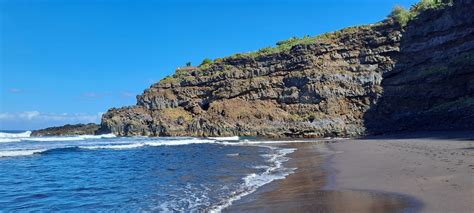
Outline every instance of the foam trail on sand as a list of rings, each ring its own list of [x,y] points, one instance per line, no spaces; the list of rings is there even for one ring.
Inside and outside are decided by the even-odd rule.
[[[289,158],[285,156],[297,150],[294,148],[290,148],[282,149],[272,148],[275,152],[272,154],[266,154],[261,156],[267,157],[267,160],[273,164],[269,167],[263,167],[267,169],[262,173],[258,174],[254,173],[250,174],[243,178],[244,182],[241,186],[239,190],[233,192],[229,198],[222,202],[209,209],[209,212],[220,212],[224,209],[228,207],[234,202],[240,199],[244,196],[248,195],[256,191],[258,188],[275,180],[283,179],[290,174],[292,174],[295,168],[286,168],[282,167],[283,163],[289,160]]]

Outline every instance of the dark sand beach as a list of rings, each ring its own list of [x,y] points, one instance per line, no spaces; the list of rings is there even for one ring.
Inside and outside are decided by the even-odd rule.
[[[330,148],[338,152],[331,158],[329,163],[336,172],[334,178],[333,190],[354,189],[359,190],[377,190],[404,194],[414,197],[424,205],[420,212],[474,212],[474,132],[460,132],[456,133],[418,133],[371,138],[362,140],[349,140],[343,143],[330,144]]]
[[[295,143],[283,145],[298,148],[295,152],[290,155],[292,159],[286,163],[287,167],[297,168],[294,173],[290,175],[285,179],[275,181],[262,187],[254,193],[235,202],[224,212],[389,212],[474,212],[474,140],[470,134],[462,133],[455,135],[440,133],[436,135],[409,135],[363,139],[352,139],[333,141],[326,143],[317,142]]]
[[[228,212],[239,212],[243,211],[248,212],[395,212],[406,211],[410,212],[420,208],[420,204],[414,199],[407,196],[403,196],[399,194],[394,194],[371,191],[351,190],[325,190],[324,188],[328,183],[328,178],[333,177],[331,169],[327,168],[326,161],[333,154],[324,151],[326,145],[318,142],[313,143],[307,142],[308,143],[287,144],[285,146],[298,148],[295,152],[290,155],[292,159],[285,166],[290,167],[297,168],[294,173],[290,175],[285,179],[275,181],[262,187],[256,192],[233,203],[233,205],[223,211]]]

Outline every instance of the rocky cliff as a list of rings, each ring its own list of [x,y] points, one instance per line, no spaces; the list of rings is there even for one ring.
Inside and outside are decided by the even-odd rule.
[[[422,13],[405,28],[400,44],[400,51],[397,57],[397,62],[393,70],[384,74],[382,84],[383,92],[378,95],[378,99],[363,118],[369,133],[383,133],[391,131],[436,130],[474,130],[474,0],[458,0],[454,5],[443,10],[428,10]]]
[[[199,66],[178,69],[175,74],[153,85],[137,98],[137,105],[110,110],[103,115],[100,132],[111,132],[118,135],[175,136],[226,136],[231,135],[281,137],[306,137],[351,136],[402,130],[463,128],[474,129],[474,62],[474,3],[470,0],[459,0],[442,9],[428,9],[404,26],[391,18],[372,25],[353,27],[311,38],[293,39],[279,43],[276,48],[264,49],[254,53],[239,54]]]

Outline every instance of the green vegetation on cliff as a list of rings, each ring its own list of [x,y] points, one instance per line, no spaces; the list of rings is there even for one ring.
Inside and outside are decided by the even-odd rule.
[[[276,43],[276,46],[272,47],[267,47],[256,51],[245,53],[239,53],[223,58],[218,58],[214,60],[207,58],[206,57],[198,67],[187,66],[191,64],[188,62],[186,67],[176,69],[175,74],[166,77],[159,82],[163,84],[175,84],[185,80],[191,80],[195,78],[195,76],[191,76],[192,71],[195,75],[206,76],[210,76],[209,69],[213,66],[221,67],[217,70],[214,70],[214,75],[220,74],[224,72],[232,70],[232,66],[225,62],[229,60],[236,60],[245,58],[250,59],[254,59],[261,57],[287,52],[288,52],[294,47],[298,45],[307,45],[317,43],[328,43],[333,42],[344,35],[356,33],[361,30],[368,29],[377,25],[364,25],[360,26],[349,27],[333,32],[325,33],[320,35],[314,36],[305,35],[304,37],[293,37],[287,40],[280,41]]]
[[[406,26],[408,22],[416,18],[421,12],[432,9],[441,9],[448,6],[452,6],[453,2],[453,0],[421,0],[419,3],[412,5],[410,9],[408,10],[400,6],[395,6],[395,7],[389,16],[389,18],[391,18],[401,25],[402,27]]]
[[[472,0],[455,0],[454,6],[449,6],[451,1],[423,1],[408,10],[398,9],[384,21],[371,25],[347,28],[342,30],[313,37],[293,38],[278,43],[274,46],[253,52],[212,60],[206,59],[198,66],[187,65],[177,69],[174,75],[166,78],[137,97],[137,105],[110,110],[102,116],[101,131],[126,136],[140,135],[153,136],[231,136],[296,137],[349,137],[370,134],[382,134],[396,131],[469,130],[474,129],[474,104],[472,95],[474,91],[473,52],[473,38],[470,31],[474,18]]]
[[[254,59],[271,55],[287,52],[297,45],[306,45],[320,42],[323,43],[331,43],[345,34],[350,34],[365,29],[369,29],[375,25],[366,25],[364,26],[349,27],[337,31],[314,36],[306,35],[302,37],[293,37],[287,40],[277,42],[276,45],[260,49],[256,51],[244,53],[239,53],[226,57],[213,60],[206,57],[198,67],[193,67],[189,62],[185,68],[178,68],[173,76],[168,76],[159,82],[163,84],[175,84],[187,80],[194,80],[197,75],[202,76],[208,76],[210,75],[209,71],[213,66],[221,68],[214,69],[214,74],[232,70],[225,66],[229,66],[225,62],[229,60],[248,59]],[[405,9],[400,6],[396,6],[388,17],[397,23],[404,27],[412,20],[416,19],[421,12],[428,10],[438,10],[453,5],[453,0],[421,0],[420,2],[411,6],[409,10]]]
[[[322,35],[312,36],[306,35],[302,37],[293,37],[287,40],[280,41],[276,43],[276,46],[272,47],[272,46],[260,49],[256,51],[245,53],[238,53],[231,56],[224,58],[227,59],[250,58],[255,58],[263,56],[285,52],[290,50],[294,47],[298,45],[305,45],[320,42],[329,42],[340,37],[343,33],[352,33],[356,31],[361,29],[371,27],[368,25],[364,26],[349,27],[333,32],[321,34]]]

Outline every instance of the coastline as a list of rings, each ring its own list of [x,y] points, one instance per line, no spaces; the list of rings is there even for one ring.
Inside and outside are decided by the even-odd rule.
[[[297,168],[294,173],[281,180],[274,181],[261,187],[255,192],[235,202],[230,206],[222,211],[224,212],[334,212],[398,212],[402,211],[411,212],[415,211],[421,206],[415,199],[400,194],[357,190],[329,190],[325,189],[332,171],[326,168],[329,157],[334,154],[326,149],[326,143],[316,142],[305,142],[299,143],[282,144],[281,147],[298,149],[288,156],[292,159],[284,164],[289,168]]]
[[[255,192],[235,202],[222,212],[382,212],[474,212],[474,205],[471,201],[474,197],[474,138],[472,133],[461,132],[439,133],[415,133],[387,136],[379,136],[359,139],[329,140],[324,140],[312,142],[292,143],[281,144],[280,147],[297,148],[295,152],[289,155],[291,159],[284,165],[289,168],[297,168],[294,173],[281,180],[274,181],[261,187]]]

